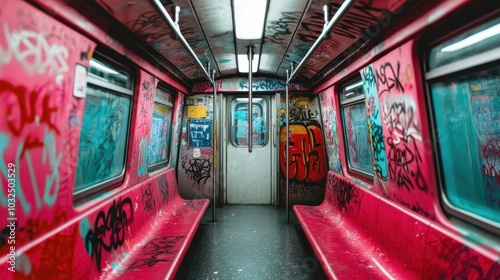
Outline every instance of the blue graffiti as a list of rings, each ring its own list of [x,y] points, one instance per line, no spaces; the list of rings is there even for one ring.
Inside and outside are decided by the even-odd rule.
[[[55,143],[56,142],[54,134],[46,128],[45,131],[44,144],[44,148],[42,158],[42,164],[46,164],[45,163],[48,157],[49,158],[52,174],[46,176],[45,184],[44,201],[47,205],[53,205],[57,197],[60,185],[59,170],[59,166],[62,157],[62,153],[56,154],[56,150]],[[51,195],[51,192],[53,183],[55,186],[53,191]]]
[[[6,134],[0,133],[0,172],[6,177],[7,177],[8,171],[3,159],[4,157],[3,155],[9,143],[10,137]],[[1,183],[3,181],[0,181],[0,191],[1,195],[0,197],[0,201],[2,205],[7,206],[8,202],[3,190],[4,188]]]
[[[8,135],[0,133],[0,170],[4,176],[7,176],[7,169],[4,160],[4,152],[7,146],[9,145],[10,139]],[[19,176],[15,181],[15,189],[16,197],[18,198],[25,213],[29,213],[31,210],[31,204],[27,201],[25,197],[22,189],[20,185],[20,180]],[[21,141],[18,146],[15,159],[16,174],[21,174],[20,165],[20,158],[25,144]],[[3,187],[0,185],[1,192],[0,201],[2,205],[7,206],[7,200],[3,191]],[[35,178],[32,173],[31,179],[33,184]],[[36,187],[33,186],[34,190],[37,191]]]
[[[55,145],[56,141],[54,133],[50,132],[48,128],[45,129],[44,143],[44,147],[42,155],[42,164],[50,164],[50,174],[46,175],[43,198],[43,203],[50,206],[54,204],[58,194],[60,186],[59,167],[62,157],[62,153],[57,154]],[[30,151],[25,151],[25,159],[29,174],[30,184],[32,188],[32,192],[35,199],[36,207],[39,210],[42,206],[42,200],[40,196],[38,185],[36,178],[34,165],[32,160]],[[31,205],[25,197],[23,188],[21,186],[20,178],[16,178],[15,183],[15,187],[16,195],[20,202],[24,212],[29,214],[31,211]],[[0,159],[3,159],[0,163],[0,170],[4,175],[7,174],[7,170],[4,161],[3,163],[4,152],[9,143],[10,139],[8,135],[0,133]],[[16,170],[18,174],[21,174],[20,158],[24,147],[24,142],[21,141],[18,146],[15,161]],[[7,206],[7,201],[2,189],[0,201],[3,205]]]
[[[266,79],[263,81],[257,81],[253,83],[252,88],[253,90],[258,91],[275,90],[284,89],[286,85],[285,83],[279,80]],[[248,84],[244,82],[240,82],[239,87],[243,90],[248,90]]]
[[[80,228],[79,232],[83,242],[85,247],[85,239],[88,231],[91,230],[91,226],[87,216],[80,221]],[[92,247],[90,247],[88,253],[91,254],[92,254]]]
[[[149,152],[148,159],[148,165],[153,165],[161,162],[166,161],[169,154],[168,145],[170,142],[171,115],[169,110],[167,114],[154,111],[152,121],[150,136]],[[155,108],[159,105],[155,105]]]
[[[366,97],[365,101],[367,110],[370,135],[370,140],[374,157],[374,168],[377,176],[386,181],[388,174],[388,170],[382,125],[379,103],[378,92],[372,65],[370,65],[362,70],[363,85]]]
[[[81,126],[82,133],[80,138],[78,156],[77,173],[75,179],[75,189],[81,189],[117,176],[121,173],[125,162],[125,156],[130,107],[132,103],[128,97],[113,94],[97,88],[87,87],[87,93]]]
[[[139,165],[138,172],[138,176],[143,176],[147,174],[147,169],[148,155],[146,152],[148,148],[148,144],[146,138],[142,138],[139,145],[140,155],[142,155],[143,156],[139,158]]]
[[[113,257],[116,260],[120,260],[121,263],[125,262],[125,261],[130,255],[131,254],[127,253],[123,247],[124,246],[120,246],[119,249],[121,249],[121,254],[117,252],[119,250],[112,251]],[[112,267],[114,271],[120,271],[125,269],[119,262],[113,261],[111,264]]]

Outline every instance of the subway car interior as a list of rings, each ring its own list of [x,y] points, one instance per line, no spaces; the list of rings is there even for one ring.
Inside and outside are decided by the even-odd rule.
[[[491,0],[4,0],[0,4],[0,279],[463,279],[500,280],[500,1]]]

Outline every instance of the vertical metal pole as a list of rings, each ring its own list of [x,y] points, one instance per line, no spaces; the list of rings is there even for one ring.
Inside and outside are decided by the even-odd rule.
[[[288,82],[286,83],[285,100],[286,100],[285,107],[286,114],[285,112],[286,126],[286,132],[285,151],[286,165],[285,163],[286,169],[286,222],[289,223],[289,107],[289,99]],[[287,68],[286,73],[287,77],[287,81],[288,81],[289,75],[289,71]]]
[[[252,131],[253,116],[252,111],[253,107],[252,102],[252,68],[253,52],[253,48],[252,46],[248,46],[248,55],[249,65],[248,86],[249,89],[248,106],[248,150],[250,154],[252,151],[252,146],[253,142]]]
[[[328,5],[324,5],[323,7],[324,15],[324,22],[325,20],[324,27],[322,28],[326,29],[327,26],[329,21],[329,7]]]
[[[217,201],[216,189],[217,183],[216,185],[217,177],[216,166],[217,154],[218,150],[217,149],[217,140],[218,142],[217,135],[217,115],[218,117],[217,110],[217,95],[215,79],[215,70],[212,70],[211,73],[212,74],[213,88],[214,92],[213,93],[213,205],[212,222],[216,222],[216,204],[217,206],[216,199]]]

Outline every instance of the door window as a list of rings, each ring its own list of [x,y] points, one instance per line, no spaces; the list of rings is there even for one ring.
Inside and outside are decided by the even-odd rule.
[[[231,117],[230,136],[231,144],[236,147],[248,147],[248,98],[234,98],[231,103]],[[268,141],[268,134],[267,107],[267,103],[265,99],[261,98],[252,98],[252,145],[256,147],[262,147],[266,145]]]

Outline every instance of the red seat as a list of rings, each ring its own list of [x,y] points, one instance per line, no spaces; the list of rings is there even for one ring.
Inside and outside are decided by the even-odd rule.
[[[412,256],[397,255],[398,252],[404,254],[405,249],[400,248],[407,243],[398,243],[398,232],[394,231],[394,225],[379,223],[386,211],[380,211],[379,207],[394,207],[383,202],[380,198],[371,192],[330,171],[328,177],[324,202],[318,206],[311,206],[295,205],[293,209],[321,265],[329,279],[420,279],[423,253],[418,261],[407,262]],[[392,248],[386,247],[387,239],[392,235]],[[425,239],[421,244],[416,244],[414,248],[424,248]],[[398,216],[394,219],[404,219]],[[422,225],[425,231],[426,225]]]
[[[108,279],[122,278],[141,279],[146,275],[148,279],[173,279],[192,240],[210,202],[208,199],[183,200],[179,195],[174,171],[173,169],[160,176],[166,176],[168,188],[168,195],[162,195],[162,186],[158,186],[161,199],[164,206],[156,213],[148,216],[146,211],[144,216],[140,217],[142,224],[139,231],[133,234],[131,246],[126,251],[126,256],[120,255],[116,260],[110,260],[113,264],[113,272],[107,275]],[[148,186],[148,182],[143,185],[142,189],[138,189],[141,193],[145,191],[144,186]],[[157,178],[152,177],[151,182],[158,182]],[[147,207],[147,201],[142,206]]]

